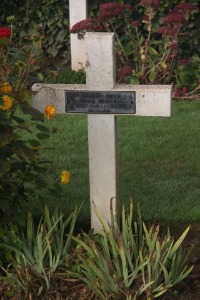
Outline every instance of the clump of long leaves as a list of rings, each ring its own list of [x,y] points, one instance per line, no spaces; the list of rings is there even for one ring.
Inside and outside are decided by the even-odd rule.
[[[27,218],[27,230],[26,234],[17,234],[11,231],[5,239],[5,243],[1,246],[5,249],[10,250],[12,254],[11,258],[12,262],[10,266],[6,269],[2,268],[5,273],[5,276],[0,277],[1,284],[6,286],[5,290],[7,294],[13,295],[17,294],[24,297],[23,299],[28,299],[28,295],[35,296],[39,296],[49,290],[53,279],[61,277],[57,273],[65,264],[65,271],[68,264],[68,262],[71,250],[72,234],[73,234],[78,212],[77,208],[65,219],[64,215],[55,211],[51,217],[49,211],[46,205],[44,213],[44,216],[40,219],[39,224],[35,226],[32,213],[28,213]]]
[[[77,260],[76,262],[77,268],[74,272],[70,272],[70,275],[80,279],[89,286],[89,287],[99,299],[138,299],[143,296],[147,299],[152,299],[160,297],[172,287],[184,279],[192,271],[192,267],[186,266],[188,255],[184,251],[182,243],[189,230],[189,226],[176,242],[171,236],[169,230],[163,238],[159,237],[160,230],[159,226],[153,226],[148,229],[142,221],[139,210],[139,216],[138,221],[133,222],[133,206],[131,202],[130,207],[130,211],[127,215],[123,207],[122,214],[122,226],[121,231],[114,220],[113,210],[111,208],[112,220],[110,225],[105,222],[97,210],[96,212],[104,230],[93,237],[83,232],[83,236],[73,237],[77,244]]]

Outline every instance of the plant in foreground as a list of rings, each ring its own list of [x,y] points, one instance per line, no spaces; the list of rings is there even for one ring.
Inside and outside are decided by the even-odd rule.
[[[192,271],[192,267],[188,268],[186,264],[188,255],[183,250],[182,243],[189,230],[189,226],[176,242],[171,236],[169,230],[163,238],[159,235],[160,231],[159,226],[153,226],[148,229],[141,219],[140,211],[138,221],[133,222],[132,207],[131,202],[129,214],[126,214],[124,208],[122,212],[122,226],[121,231],[114,221],[113,212],[111,207],[112,221],[111,225],[106,223],[96,210],[99,219],[103,227],[103,231],[92,237],[84,232],[82,236],[72,238],[77,242],[77,250],[76,268],[74,272],[69,272],[70,275],[81,280],[86,283],[99,299],[138,299],[143,296],[147,299],[151,299],[158,298],[186,277]]]
[[[64,215],[56,211],[50,216],[47,206],[45,208],[44,215],[39,222],[39,224],[35,227],[32,214],[28,212],[27,221],[26,234],[17,234],[12,231],[10,231],[4,239],[4,243],[0,246],[5,250],[10,250],[12,254],[11,259],[12,262],[7,269],[3,269],[6,275],[0,278],[1,286],[7,284],[7,289],[5,293],[12,295],[16,294],[24,299],[27,297],[38,296],[45,294],[50,289],[52,281],[56,279],[58,281],[61,275],[57,274],[64,265],[65,269],[69,267],[68,262],[71,251],[72,235],[73,234],[78,212],[77,208],[65,219]]]
[[[56,110],[55,106],[51,104],[47,105],[44,114],[33,108],[31,102],[32,98],[32,94],[29,88],[29,80],[31,74],[36,73],[35,68],[41,59],[40,50],[43,37],[40,31],[40,27],[37,27],[32,34],[23,37],[24,44],[20,49],[16,48],[15,39],[15,32],[13,28],[14,17],[9,17],[9,26],[0,28],[0,129],[0,214],[1,224],[6,227],[18,220],[20,224],[24,223],[26,212],[32,208],[36,207],[40,207],[44,192],[46,196],[54,190],[54,195],[59,193],[61,189],[58,184],[51,187],[51,191],[47,189],[46,166],[50,161],[44,161],[41,154],[44,147],[45,140],[49,138],[54,131],[49,128],[45,123],[45,116],[48,121],[56,115]]]
[[[34,71],[32,60],[37,58],[41,40],[39,33],[37,31],[37,37],[26,39],[24,46],[20,49],[16,49],[14,39],[15,33],[13,28],[14,17],[8,19],[8,27],[4,27],[0,28],[0,126],[0,193],[1,197],[0,212],[1,222],[6,224],[10,223],[25,211],[25,207],[32,202],[35,195],[36,186],[40,186],[45,183],[41,175],[42,171],[44,171],[39,154],[35,149],[39,149],[42,140],[50,136],[50,131],[44,124],[44,115],[32,107],[30,101],[31,95],[27,88],[29,75]],[[33,136],[33,128],[37,129]],[[26,140],[23,136],[27,135]],[[22,222],[23,217],[20,216]]]

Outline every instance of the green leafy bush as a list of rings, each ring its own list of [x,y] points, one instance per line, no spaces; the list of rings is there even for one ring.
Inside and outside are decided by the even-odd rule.
[[[1,223],[8,225],[18,218],[19,223],[24,223],[24,213],[31,207],[40,207],[41,199],[38,199],[38,191],[43,189],[46,185],[46,180],[44,175],[46,171],[46,162],[42,158],[40,154],[45,140],[51,136],[52,132],[45,124],[45,117],[44,113],[46,113],[48,119],[52,118],[55,114],[55,108],[50,106],[43,114],[32,107],[31,103],[32,95],[28,87],[28,81],[30,74],[34,73],[34,69],[40,58],[40,50],[41,36],[40,31],[36,30],[34,36],[28,36],[22,48],[17,48],[13,46],[13,24],[14,18],[9,18],[10,27],[0,27],[0,124],[0,193],[1,197],[0,206],[0,211]]]
[[[112,224],[108,225],[99,214],[97,210],[96,212],[104,230],[94,236],[85,233],[79,237],[73,239],[77,242],[77,249],[76,270],[69,274],[84,281],[98,298],[103,300],[108,299],[139,299],[140,296],[145,296],[147,300],[158,298],[183,279],[192,271],[192,267],[187,267],[186,263],[188,255],[181,245],[190,228],[186,229],[177,241],[172,238],[168,229],[165,236],[161,237],[159,226],[153,226],[148,229],[141,219],[140,212],[138,221],[133,222],[132,202],[129,214],[125,214],[124,208],[122,212],[122,226],[121,231],[114,221],[113,212],[111,209],[112,219]]]

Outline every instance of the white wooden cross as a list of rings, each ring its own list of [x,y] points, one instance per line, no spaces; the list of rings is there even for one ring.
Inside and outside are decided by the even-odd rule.
[[[107,95],[111,92],[111,96],[118,92],[118,95],[126,92],[132,95],[135,100],[135,113],[127,115],[138,116],[158,116],[169,117],[171,114],[171,85],[116,85],[115,80],[115,66],[114,43],[114,37],[113,33],[87,33],[85,37],[86,45],[86,85],[44,84],[35,84],[32,89],[38,92],[33,100],[34,107],[38,108],[41,112],[47,104],[54,104],[57,109],[57,113],[67,114],[68,108],[66,104],[69,99],[65,99],[65,93],[70,91],[79,92],[83,91],[87,92],[85,97],[91,93],[92,97],[87,100],[83,99],[80,106],[93,107],[98,110],[98,107],[103,107],[108,105],[106,109],[112,105],[110,100],[107,104],[102,100],[95,105],[91,104],[91,99],[95,101],[94,91],[103,92]],[[94,204],[104,219],[109,222],[111,221],[110,210],[110,203],[111,197],[114,201],[113,205],[117,220],[118,209],[117,178],[116,133],[116,121],[118,113],[95,113],[88,113],[88,136],[89,158],[90,193],[91,215],[91,226],[96,232],[100,231],[102,227],[98,219],[94,210]],[[78,99],[74,98],[74,104]],[[85,104],[88,100],[89,104]]]
[[[72,70],[78,70],[84,68],[85,68],[85,43],[84,39],[78,39],[78,35],[76,34],[70,34],[71,54],[71,66]],[[72,28],[72,26],[78,22],[87,18],[87,0],[69,0],[69,10],[70,24],[70,28]]]

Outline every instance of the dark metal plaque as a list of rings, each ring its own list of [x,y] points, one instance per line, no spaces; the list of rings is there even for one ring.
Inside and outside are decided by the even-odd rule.
[[[66,112],[73,113],[81,113],[90,114],[88,113],[97,114],[136,114],[136,101],[135,92],[109,92],[87,91],[65,91],[65,108]]]

